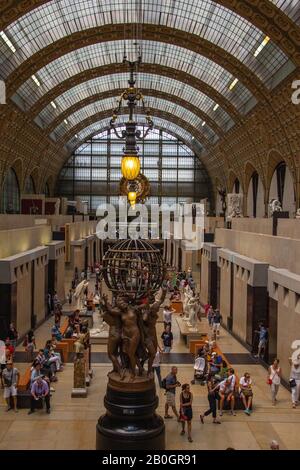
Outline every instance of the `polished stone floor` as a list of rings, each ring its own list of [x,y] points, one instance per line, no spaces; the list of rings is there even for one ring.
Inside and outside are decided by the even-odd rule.
[[[243,364],[243,357],[248,356],[248,352],[223,329],[219,343],[223,352],[236,354],[239,359],[235,369],[240,376],[247,370],[252,376],[254,383],[254,411],[250,417],[239,411],[235,417],[225,413],[219,426],[213,425],[209,417],[203,426],[199,420],[199,414],[207,408],[206,386],[193,385],[192,390],[194,397],[193,443],[189,443],[186,436],[180,436],[180,426],[175,419],[166,421],[166,431],[167,449],[225,449],[230,446],[239,449],[268,449],[272,439],[278,440],[281,449],[300,449],[300,407],[294,411],[291,407],[290,393],[282,387],[279,392],[277,407],[272,406],[269,389],[266,383],[266,370],[259,364]],[[109,364],[93,363],[94,376],[88,391],[88,398],[71,398],[73,367],[71,363],[66,364],[65,369],[58,375],[59,379],[55,386],[56,391],[52,396],[50,416],[41,410],[28,417],[27,410],[22,409],[16,414],[12,411],[6,412],[3,397],[0,401],[0,449],[95,449],[95,429],[98,417],[104,412],[103,400],[106,386],[106,376],[110,369]],[[190,382],[193,374],[193,363],[177,363],[180,383]],[[36,335],[38,347],[43,346],[48,336],[52,321],[50,320],[39,328]],[[173,353],[189,353],[180,337],[176,322],[174,320],[174,346]],[[158,388],[159,402],[158,412],[163,415],[164,401],[164,392]],[[105,345],[95,345],[92,352],[105,352]],[[162,377],[168,373],[170,365],[162,364]],[[28,365],[17,363],[17,367],[22,371]],[[162,329],[162,323],[158,323],[158,337]],[[203,320],[203,329],[207,330],[207,322]],[[177,404],[180,398],[177,394]],[[176,356],[180,359],[181,355]]]

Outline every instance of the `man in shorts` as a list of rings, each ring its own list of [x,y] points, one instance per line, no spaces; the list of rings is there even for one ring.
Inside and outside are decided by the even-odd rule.
[[[13,367],[12,361],[8,361],[6,367],[2,373],[2,377],[4,385],[4,397],[6,401],[7,405],[7,411],[11,410],[10,401],[10,397],[12,397],[15,412],[17,412],[17,389],[20,376],[18,369]]]
[[[176,392],[176,388],[181,386],[181,385],[177,380],[177,374],[178,370],[177,367],[172,367],[170,374],[166,377],[165,382],[166,380],[166,397],[165,410],[165,414],[164,418],[166,419],[170,419],[173,417],[168,414],[169,407],[171,407],[178,421],[179,421],[179,415],[176,409],[176,404],[175,400]]]

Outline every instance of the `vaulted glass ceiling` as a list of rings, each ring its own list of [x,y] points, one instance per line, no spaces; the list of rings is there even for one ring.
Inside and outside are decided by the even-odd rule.
[[[208,126],[208,125],[197,116],[185,108],[166,100],[154,97],[145,97],[148,107],[170,113],[174,116],[186,121],[192,126],[200,131],[212,142],[216,135]],[[55,129],[54,133],[58,139],[62,138],[70,129],[78,124],[82,121],[96,114],[106,110],[111,111],[111,116],[113,110],[116,106],[116,98],[108,98],[88,105],[72,114],[68,119],[68,124],[62,123]],[[137,114],[139,114],[139,108],[137,108]]]
[[[279,8],[297,24],[300,25],[300,1],[298,0],[269,0]]]
[[[140,21],[144,23],[167,26],[194,34],[211,42],[233,55],[247,66],[264,81],[287,61],[287,57],[277,46],[270,42],[262,56],[255,58],[254,52],[264,38],[264,34],[252,24],[238,15],[211,0],[152,0],[143,0],[141,18],[137,12],[137,0],[130,0],[126,2],[118,0],[58,0],[53,0],[33,10],[19,19],[8,27],[5,32],[18,52],[14,54],[5,44],[1,44],[0,55],[5,56],[5,60],[1,68],[5,69],[6,76],[10,73],[25,60],[46,46],[73,33],[87,29],[109,24],[136,23]]]
[[[196,89],[179,81],[167,77],[150,74],[139,73],[137,83],[141,90],[148,89],[161,91],[175,96],[181,98],[188,103],[191,103],[207,114],[212,119],[225,131],[230,123],[231,126],[233,122],[228,114],[220,106],[214,111],[216,103],[204,94]],[[125,90],[128,86],[128,73],[103,76],[82,83],[70,89],[55,99],[56,109],[50,104],[38,115],[45,126],[49,125],[59,115],[75,104],[94,95],[116,89]]]
[[[235,77],[229,72],[211,60],[189,50],[169,44],[151,41],[143,41],[143,63],[162,65],[185,72],[201,80],[214,88],[226,98],[231,101],[240,111],[253,95],[240,81],[233,90],[229,90],[229,86]],[[55,60],[39,70],[35,75],[42,86],[38,87],[31,77],[20,87],[17,93],[22,97],[29,106],[34,105],[38,99],[65,80],[81,72],[97,67],[110,64],[122,63],[124,51],[124,41],[114,41],[87,46],[69,53]],[[129,59],[136,59],[136,48],[132,41],[125,41]]]
[[[103,131],[104,129],[109,127],[110,121],[110,117],[94,123],[90,125],[84,129],[78,132],[67,144],[69,149],[73,149],[77,148],[80,144],[89,138],[90,136],[95,135]],[[163,129],[171,133],[179,138],[189,146],[193,148],[193,142],[197,140],[188,132],[184,129],[174,123],[161,118],[155,117],[155,127]],[[128,119],[128,115],[120,115],[118,118],[118,124],[124,124]],[[145,122],[144,115],[137,115],[136,118],[138,123],[142,126]],[[202,146],[197,142],[200,147]]]

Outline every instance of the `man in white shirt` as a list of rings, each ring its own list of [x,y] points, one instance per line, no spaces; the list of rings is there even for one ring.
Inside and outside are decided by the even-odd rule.
[[[163,313],[163,317],[164,325],[166,326],[168,324],[172,325],[172,316],[174,312],[175,314],[175,309],[172,309],[170,305],[166,305],[164,308]]]
[[[158,348],[154,359],[152,367],[156,374],[158,379],[160,389],[161,387],[162,389],[161,369],[160,364],[161,360],[160,355],[161,350]]]
[[[223,380],[220,384],[219,388],[220,402],[220,416],[224,415],[223,414],[223,411],[224,401],[230,402],[231,408],[231,413],[233,416],[237,416],[234,410],[235,402],[235,394],[236,382],[236,378],[234,374],[234,371],[231,367],[228,372],[229,372],[229,375],[227,379]]]

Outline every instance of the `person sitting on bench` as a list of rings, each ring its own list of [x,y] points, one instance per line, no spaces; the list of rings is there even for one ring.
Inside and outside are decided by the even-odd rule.
[[[31,386],[31,408],[28,414],[31,414],[35,412],[35,409],[38,401],[44,399],[46,404],[46,411],[49,415],[50,411],[50,394],[49,387],[47,383],[43,378],[43,376],[38,376]]]
[[[251,407],[253,398],[252,385],[252,381],[249,373],[245,372],[244,376],[240,379],[240,395],[242,400],[245,407],[245,408],[244,412],[248,415],[252,414],[251,413]]]
[[[235,394],[236,380],[233,369],[229,369],[229,377],[221,382],[219,387],[220,403],[220,416],[224,415],[223,414],[223,410],[224,402],[225,400],[230,403],[231,407],[231,413],[234,417],[236,414],[234,410],[235,402]]]

